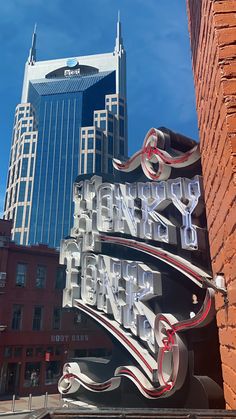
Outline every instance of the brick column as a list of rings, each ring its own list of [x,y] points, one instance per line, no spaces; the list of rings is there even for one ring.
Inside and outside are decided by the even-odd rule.
[[[226,408],[231,409],[236,409],[236,0],[187,0],[187,5],[191,43],[194,78],[196,93],[196,104],[197,108],[203,173],[209,238],[213,272],[223,272],[225,276],[229,299],[228,309],[223,307],[224,301],[220,295],[216,296],[217,319],[218,323]]]

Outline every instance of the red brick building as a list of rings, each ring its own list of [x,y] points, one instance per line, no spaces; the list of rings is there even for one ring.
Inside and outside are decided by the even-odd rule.
[[[59,265],[59,255],[57,251],[46,246],[22,246],[10,241],[11,222],[6,220],[0,220],[0,394],[6,394],[15,393],[20,395],[49,393],[57,391],[57,383],[62,371],[62,367],[68,358],[89,355],[104,354],[111,349],[111,342],[102,331],[91,321],[73,309],[62,309],[62,291],[65,281],[65,267]]]
[[[236,228],[236,88],[236,0],[187,0],[187,4],[191,42],[194,78],[196,93],[196,101],[198,117],[206,207],[212,265],[214,274],[220,271],[224,273],[228,296],[228,304],[224,305],[224,300],[220,295],[216,295],[217,321],[219,329],[220,348],[226,405],[227,409],[236,409]]]

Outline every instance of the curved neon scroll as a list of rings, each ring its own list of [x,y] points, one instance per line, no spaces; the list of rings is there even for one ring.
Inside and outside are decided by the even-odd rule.
[[[155,339],[159,348],[155,367],[152,361],[152,365],[146,360],[146,368],[143,372],[135,366],[131,365],[119,366],[114,372],[114,376],[103,382],[96,382],[82,372],[77,363],[68,363],[64,366],[63,375],[60,380],[58,386],[60,392],[64,395],[72,394],[79,390],[80,385],[93,392],[103,392],[112,391],[120,385],[121,376],[129,378],[146,398],[156,398],[169,396],[182,387],[186,377],[187,367],[188,352],[183,333],[187,330],[206,326],[213,319],[214,313],[214,291],[207,289],[206,296],[204,302],[200,310],[193,319],[189,319],[178,322],[173,315],[161,313],[155,316]],[[86,312],[99,322],[116,337],[117,330],[97,311],[91,308],[86,306],[78,300],[76,306]],[[155,386],[147,375],[148,370],[153,373],[156,373],[159,384]],[[140,355],[143,363],[144,357],[136,350],[136,361]],[[127,345],[127,338],[123,338]],[[128,345],[132,346],[132,342],[128,342]]]
[[[168,179],[171,173],[171,168],[182,168],[191,165],[200,159],[199,145],[197,144],[190,150],[184,153],[179,152],[174,154],[173,150],[169,151],[162,149],[165,142],[165,137],[163,131],[153,128],[151,128],[146,135],[144,141],[142,149],[137,152],[129,159],[125,162],[122,162],[117,159],[113,159],[113,165],[118,171],[129,172],[134,170],[141,165],[143,172],[147,178],[156,181],[164,180]]]

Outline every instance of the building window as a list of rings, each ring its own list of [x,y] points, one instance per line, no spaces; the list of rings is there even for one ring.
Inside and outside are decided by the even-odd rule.
[[[106,120],[101,120],[100,123],[100,127],[102,130],[106,130]]]
[[[81,156],[81,166],[80,170],[81,174],[84,174],[84,162],[85,156],[83,153]]]
[[[14,241],[16,244],[20,244],[21,236],[21,232],[16,232],[14,235]]]
[[[27,362],[25,365],[24,385],[24,387],[35,387],[39,385],[40,371],[41,367],[41,363],[39,362]]]
[[[27,176],[28,166],[28,158],[23,158],[22,161],[21,176],[21,177],[25,177]]]
[[[27,348],[26,351],[26,356],[29,357],[33,357],[33,348],[31,347],[29,348]]]
[[[58,381],[60,377],[61,373],[61,362],[59,361],[51,361],[46,363],[46,371],[45,384],[48,385],[56,384]]]
[[[30,143],[25,143],[24,146],[23,150],[23,154],[29,154],[30,147]]]
[[[61,325],[61,308],[59,307],[54,307],[53,312],[53,321],[52,328],[56,330],[59,330]]]
[[[55,348],[55,356],[60,356],[61,355],[63,351],[63,347],[59,345],[58,344]]]
[[[63,289],[65,288],[66,278],[66,271],[64,266],[60,266],[62,267],[57,267],[56,273],[56,277],[55,288],[58,289]]]
[[[11,328],[12,326],[12,330],[20,330],[21,328],[22,323],[22,319],[23,307],[20,305],[13,305],[13,310],[12,323]]]
[[[30,201],[31,199],[31,195],[32,183],[31,180],[28,184],[28,190],[27,197],[27,201]]]
[[[25,245],[26,245],[27,241],[27,232],[24,232],[23,235],[23,239],[22,244]]]
[[[100,151],[101,151],[101,138],[96,138],[96,149]]]
[[[17,214],[16,218],[15,227],[16,228],[22,227],[23,216],[24,206],[18,206],[17,210]]]
[[[4,350],[4,357],[7,358],[11,358],[12,356],[12,349],[14,348],[10,347],[5,347]]]
[[[120,137],[124,137],[124,121],[125,120],[121,119],[119,121],[119,133]]]
[[[46,277],[46,268],[47,267],[40,265],[37,266],[36,277],[36,288],[43,288],[45,287]]]
[[[114,155],[113,154],[113,138],[110,134],[108,137],[108,154]]]
[[[93,173],[93,157],[94,157],[92,153],[88,153],[87,158],[87,174],[92,173]]]
[[[17,182],[15,189],[14,203],[18,202],[17,201],[18,186],[19,185]]]
[[[33,322],[32,329],[35,330],[41,330],[42,324],[42,317],[43,307],[41,306],[36,306],[34,307],[33,318]]]
[[[32,177],[33,175],[34,160],[34,158],[31,158],[30,167],[30,172],[29,176]]]
[[[36,356],[43,356],[44,355],[44,351],[42,347],[36,347],[35,354],[36,352]]]
[[[12,199],[13,188],[10,189],[9,198],[9,205],[7,206],[11,207]]]
[[[120,141],[120,154],[123,155],[124,155],[124,141]]]
[[[21,161],[19,160],[17,167],[17,172],[16,177],[18,180],[19,176],[20,170],[20,165]]]
[[[112,175],[113,171],[113,166],[112,159],[109,158],[108,161],[108,173],[111,173]]]
[[[8,217],[8,219],[12,218],[14,221],[15,217],[16,207],[14,207],[12,211],[12,217]]]
[[[89,138],[88,138],[87,142],[88,140],[88,149],[93,149],[94,147],[94,141],[93,137]]]
[[[124,106],[123,105],[119,105],[119,112],[120,116],[124,116]]]
[[[22,347],[15,347],[14,350],[14,357],[22,357]]]
[[[21,202],[25,200],[25,193],[26,187],[26,183],[25,181],[21,181],[20,184],[19,192],[18,201]]]
[[[112,105],[111,108],[111,110],[113,114],[117,114],[117,105]]]
[[[109,120],[108,121],[108,130],[109,132],[113,132],[113,121]]]
[[[25,219],[25,227],[29,226],[28,225],[28,221],[29,215],[30,206],[28,206],[30,205],[26,206]]]
[[[74,324],[77,325],[81,326],[83,323],[83,326],[87,324],[87,317],[83,315],[84,314],[80,311],[78,311],[77,308],[74,312],[75,316],[74,317]]]
[[[81,146],[82,150],[85,150],[85,138],[82,138],[82,148]]]
[[[23,263],[19,263],[17,264],[16,277],[16,285],[19,286],[24,287],[26,282],[27,266],[27,265]]]
[[[119,133],[120,137],[124,137],[124,120],[122,119],[120,119],[119,124]]]
[[[98,155],[96,155],[95,166],[95,171],[96,173],[100,173],[101,171],[101,155],[96,154]]]

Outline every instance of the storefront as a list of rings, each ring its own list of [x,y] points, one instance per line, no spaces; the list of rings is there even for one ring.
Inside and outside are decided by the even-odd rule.
[[[5,273],[5,282],[0,294],[0,314],[1,324],[4,325],[0,334],[0,395],[6,395],[15,394],[21,396],[31,394],[41,394],[57,392],[57,382],[62,373],[63,364],[68,360],[76,357],[96,355],[96,349],[103,354],[112,349],[110,341],[98,327],[85,316],[74,309],[62,309],[62,294],[65,283],[65,268],[59,265],[59,257],[58,252],[45,246],[35,246],[29,247],[18,245],[9,241],[6,246],[0,248],[0,261],[4,261],[4,265],[0,265],[1,270]]]
[[[105,347],[101,347],[96,348],[94,344],[97,340],[95,335],[88,334],[66,335],[51,335],[52,344],[50,346],[46,345],[18,346],[5,346],[3,350],[3,361],[0,373],[0,394],[17,394],[22,395],[35,394],[41,394],[47,392],[52,393],[57,391],[57,383],[62,373],[62,369],[65,362],[70,359],[86,356],[97,356],[106,355],[112,350]]]

